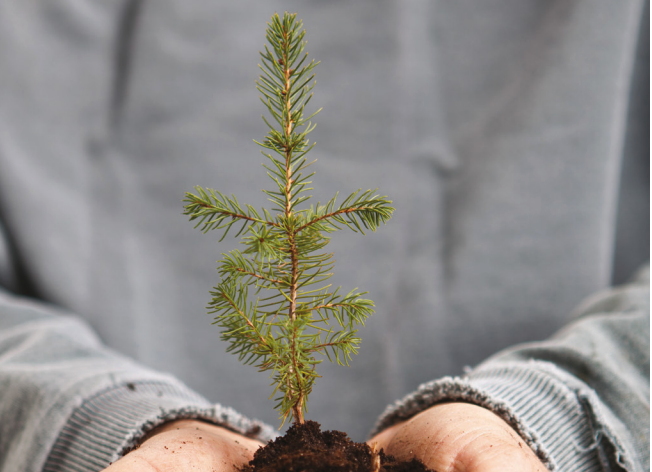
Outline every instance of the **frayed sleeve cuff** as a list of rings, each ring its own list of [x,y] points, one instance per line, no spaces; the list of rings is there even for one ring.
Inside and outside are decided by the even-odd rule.
[[[463,378],[444,378],[421,385],[418,390],[387,408],[373,429],[372,436],[397,423],[404,421],[438,403],[457,401],[475,404],[491,410],[511,425],[514,429],[528,444],[543,463],[552,471],[611,470],[639,471],[637,467],[627,460],[627,453],[605,425],[595,393],[578,383],[564,372],[549,362],[532,360],[525,365],[517,363],[482,367]]]
[[[86,471],[95,471],[104,469],[137,444],[148,432],[166,422],[181,419],[197,419],[221,426],[252,438],[266,441],[276,436],[272,428],[258,421],[247,419],[232,409],[216,404],[211,404],[176,380],[172,379],[122,383],[99,392],[77,406],[59,435],[50,453],[43,472]]]

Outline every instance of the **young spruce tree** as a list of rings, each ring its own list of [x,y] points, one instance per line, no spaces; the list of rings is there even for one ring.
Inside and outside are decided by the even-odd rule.
[[[329,360],[348,365],[351,355],[356,353],[360,340],[356,335],[357,327],[373,313],[373,302],[354,289],[344,296],[325,283],[333,266],[332,254],[320,252],[330,242],[327,234],[346,226],[355,231],[374,230],[390,218],[393,210],[387,197],[374,195],[372,190],[354,192],[338,205],[335,197],[323,205],[306,207],[309,180],[307,154],[314,146],[306,137],[315,128],[309,121],[319,110],[308,117],[304,116],[304,109],[312,97],[315,62],[306,63],[304,31],[296,15],[285,13],[281,19],[276,13],[268,24],[266,37],[269,44],[262,53],[262,73],[256,86],[271,117],[263,119],[269,128],[265,141],[256,143],[266,149],[261,152],[268,160],[265,166],[274,185],[272,190],[263,190],[273,204],[273,209],[258,211],[250,205],[241,205],[235,196],[228,197],[216,190],[196,187],[197,194],[186,193],[184,212],[205,232],[215,229],[223,231],[222,241],[234,224],[238,229],[237,236],[243,235],[244,251],[234,250],[224,256],[218,268],[221,281],[211,292],[212,298],[208,307],[221,331],[221,338],[229,343],[227,350],[236,354],[246,364],[253,364],[261,371],[272,371],[274,394],[281,392],[276,406],[284,422],[290,413],[297,424],[303,423],[307,400],[317,376],[318,354],[325,354]]]

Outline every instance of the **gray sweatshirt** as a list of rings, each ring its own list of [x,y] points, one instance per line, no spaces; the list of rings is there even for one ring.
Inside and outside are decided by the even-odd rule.
[[[369,291],[378,311],[361,331],[361,351],[349,369],[322,364],[307,416],[362,441],[387,404],[403,397],[377,420],[376,431],[441,401],[460,399],[488,407],[509,421],[552,470],[649,470],[649,283],[644,273],[627,287],[603,292],[649,258],[648,42],[645,3],[639,0],[513,1],[371,1],[343,2],[168,0],[7,0],[0,5],[0,283],[3,287],[0,304],[0,471],[100,470],[153,427],[172,418],[199,418],[265,439],[278,426],[267,378],[227,353],[204,308],[217,281],[213,262],[236,243],[196,232],[181,214],[183,193],[198,185],[218,189],[258,208],[268,205],[260,189],[271,187],[254,142],[267,132],[254,82],[266,22],[274,11],[297,11],[306,26],[309,55],[319,61],[313,107],[325,109],[316,117],[314,201],[325,201],[335,192],[377,187],[394,201],[395,218],[373,235],[335,234],[329,247],[336,255],[334,286]]]

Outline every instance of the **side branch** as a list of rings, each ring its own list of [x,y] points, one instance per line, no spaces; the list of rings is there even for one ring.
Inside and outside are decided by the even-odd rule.
[[[334,348],[340,346],[345,346],[351,344],[351,339],[346,339],[344,340],[337,341],[325,343],[313,346],[309,349],[306,350],[306,352],[321,352],[326,350],[326,348]]]
[[[306,311],[318,311],[324,309],[331,309],[331,310],[339,308],[349,308],[356,307],[358,306],[352,303],[328,303],[330,304],[326,304],[318,305],[313,307]]]
[[[213,229],[226,229],[222,239],[226,236],[231,227],[238,221],[242,223],[242,227],[238,232],[239,236],[250,224],[257,224],[274,227],[280,227],[279,223],[262,218],[258,212],[250,205],[245,205],[246,209],[240,206],[235,196],[229,198],[219,192],[214,191],[210,189],[206,190],[200,187],[195,187],[199,194],[186,193],[185,199],[184,214],[189,216],[190,221],[199,220],[195,227],[202,226],[202,231],[207,232]]]
[[[351,207],[342,209],[317,217],[305,224],[297,228],[294,232],[295,235],[307,228],[321,221],[336,217],[342,215],[351,214],[349,213],[359,212],[367,210],[373,210],[374,208],[370,207],[366,207]]]
[[[226,210],[220,209],[213,205],[198,202],[196,205],[209,209],[211,213],[220,214],[227,218],[240,219],[263,224],[277,227],[281,226],[277,223],[268,221],[261,219],[256,218],[246,215],[233,212]]]
[[[239,315],[243,318],[246,323],[257,336],[260,340],[261,344],[271,351],[270,347],[260,332],[256,328],[249,318],[242,312],[235,302],[231,299],[223,292],[223,297],[234,310]],[[250,336],[248,336],[245,332],[245,336],[246,336],[253,342],[259,342]]]
[[[277,284],[282,285],[290,285],[287,281],[269,278],[250,271],[244,270],[246,269],[239,268],[235,267],[237,268],[234,268],[237,272],[263,280],[268,282]]]

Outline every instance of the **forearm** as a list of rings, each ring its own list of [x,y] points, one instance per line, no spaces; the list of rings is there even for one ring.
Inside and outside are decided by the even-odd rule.
[[[85,323],[52,307],[11,296],[5,292],[0,292],[0,415],[3,419],[0,426],[0,471],[41,471],[75,464],[76,470],[101,470],[150,430],[167,421],[182,418],[197,418],[264,439],[273,433],[268,427],[244,418],[232,410],[212,404],[186,387],[174,377],[149,370],[103,346]]]

